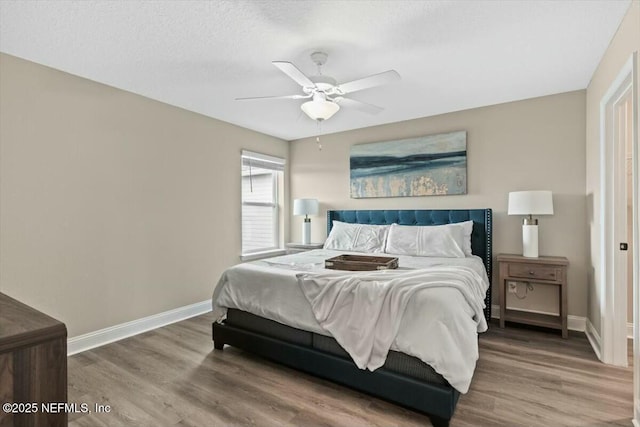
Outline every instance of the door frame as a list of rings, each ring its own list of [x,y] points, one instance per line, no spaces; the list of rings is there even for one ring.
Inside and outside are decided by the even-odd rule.
[[[616,104],[627,91],[631,89],[632,117],[632,163],[634,177],[632,190],[633,218],[632,244],[635,251],[638,252],[638,187],[637,183],[638,173],[638,101],[635,93],[638,86],[636,66],[637,54],[635,51],[623,67],[600,102],[600,147],[601,169],[601,243],[600,252],[602,279],[600,283],[602,299],[600,303],[601,313],[602,362],[622,366],[628,366],[627,343],[627,300],[628,284],[626,274],[627,263],[621,261],[618,244],[627,240],[622,234],[626,229],[626,202],[624,210],[620,209],[620,200],[626,200],[625,187],[617,184],[621,176],[614,175],[619,171],[620,156],[624,157],[625,148],[615,144],[615,131],[614,108]],[[638,318],[638,257],[634,257],[633,265],[628,268],[633,268],[634,310],[634,326]],[[634,336],[639,332],[635,327]]]
[[[633,174],[632,187],[632,200],[633,210],[632,233],[635,255],[632,262],[633,274],[632,284],[633,290],[633,362],[634,392],[633,405],[634,409],[633,424],[640,427],[640,101],[638,97],[640,90],[638,55],[637,51],[631,55],[633,88],[632,99],[632,107],[633,111],[632,118],[632,168]]]

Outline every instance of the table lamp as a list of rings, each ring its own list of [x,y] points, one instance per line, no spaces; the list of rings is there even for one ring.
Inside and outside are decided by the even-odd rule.
[[[523,221],[523,228],[522,232],[523,244],[523,257],[537,258],[539,256],[538,251],[538,220],[533,218],[533,215],[553,215],[552,191],[519,191],[509,193],[508,204],[508,215],[526,215]]]
[[[317,199],[295,199],[293,207],[293,214],[297,216],[300,215],[305,215],[304,221],[302,225],[302,244],[311,244],[311,231],[310,218],[308,218],[308,215],[316,215],[318,212],[319,204]]]

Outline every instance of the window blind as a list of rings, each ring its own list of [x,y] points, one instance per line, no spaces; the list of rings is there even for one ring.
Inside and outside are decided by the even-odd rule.
[[[242,153],[242,162],[243,166],[253,167],[267,169],[278,171],[284,171],[285,165],[285,159],[281,158],[254,152],[243,150]]]

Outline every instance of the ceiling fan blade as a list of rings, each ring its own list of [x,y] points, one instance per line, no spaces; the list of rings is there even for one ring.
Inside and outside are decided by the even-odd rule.
[[[341,106],[344,106],[348,108],[353,108],[371,114],[377,114],[384,110],[384,108],[375,105],[352,99],[342,97],[338,97],[333,100]]]
[[[292,79],[297,82],[300,86],[305,87],[315,87],[314,83],[292,63],[284,61],[273,61],[272,63]]]
[[[336,88],[338,93],[345,94],[386,84],[399,80],[400,76],[398,72],[394,70],[390,70],[384,72],[341,84]]]
[[[255,100],[276,99],[302,99],[311,98],[312,95],[285,95],[283,96],[271,96],[253,97],[235,98],[236,101],[245,100]]]

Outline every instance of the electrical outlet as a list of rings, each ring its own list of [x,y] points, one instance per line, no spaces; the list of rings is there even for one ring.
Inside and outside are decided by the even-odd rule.
[[[517,293],[517,283],[513,282],[509,282],[508,285],[508,292],[511,293]]]

